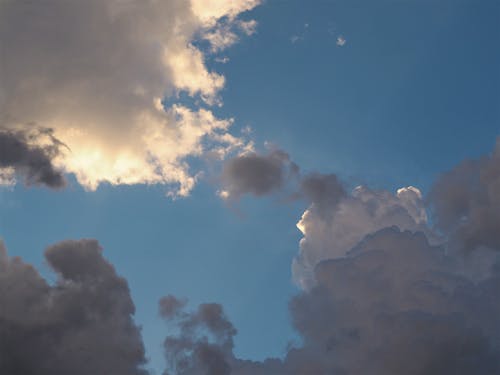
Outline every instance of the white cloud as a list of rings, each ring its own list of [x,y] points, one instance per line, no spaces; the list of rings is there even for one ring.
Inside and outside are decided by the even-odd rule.
[[[257,21],[253,20],[248,20],[250,21],[240,21],[238,22],[238,26],[245,34],[249,36],[254,34],[256,31],[257,25]]]
[[[0,44],[3,50],[0,71],[0,119],[4,127],[19,128],[32,123],[44,128],[53,128],[55,136],[69,147],[55,162],[67,172],[73,173],[85,188],[94,189],[102,182],[117,184],[155,183],[176,185],[175,194],[186,195],[196,182],[197,173],[190,170],[185,157],[198,156],[215,151],[219,156],[243,145],[243,141],[228,133],[232,120],[216,118],[206,106],[222,103],[219,94],[225,83],[224,75],[207,69],[205,62],[206,55],[193,44],[196,38],[215,32],[217,36],[213,43],[227,47],[233,43],[234,29],[245,27],[250,31],[252,22],[237,20],[239,14],[256,6],[259,0],[219,1],[215,0],[129,1],[116,0],[104,1],[99,0],[79,1],[53,0],[49,2],[3,2],[0,6]],[[181,92],[203,99],[199,106],[188,108],[179,104],[164,110],[159,103],[164,96],[174,97]]]

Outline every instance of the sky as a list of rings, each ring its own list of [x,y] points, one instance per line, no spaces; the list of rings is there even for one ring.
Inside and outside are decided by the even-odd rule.
[[[0,345],[0,369],[8,374],[50,373],[169,374],[365,374],[368,368],[375,374],[500,373],[499,293],[500,151],[496,139],[500,131],[500,2],[492,0],[419,1],[407,0],[349,1],[194,0],[84,2],[0,0],[0,238],[0,306],[0,331],[11,339]],[[106,342],[106,349],[91,350],[98,343]]]

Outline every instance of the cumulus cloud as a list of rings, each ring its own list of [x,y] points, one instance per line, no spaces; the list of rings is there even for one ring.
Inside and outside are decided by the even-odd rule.
[[[413,375],[452,374],[500,374],[500,334],[498,327],[500,280],[498,262],[491,262],[489,268],[477,282],[463,275],[456,259],[446,253],[444,247],[431,245],[424,234],[405,231],[393,227],[383,229],[368,236],[343,257],[320,262],[315,269],[317,282],[312,288],[297,295],[290,303],[290,311],[293,324],[302,339],[302,346],[289,349],[284,359],[268,359],[262,362],[248,361],[236,358],[232,350],[235,331],[218,304],[200,305],[197,311],[177,314],[179,333],[165,341],[166,353],[173,370],[172,374],[232,374],[236,375],[317,374],[372,374],[377,375],[408,374]]]
[[[454,218],[463,212],[452,208],[478,199],[476,191],[494,191],[495,155],[472,164],[479,167],[483,187],[478,187],[477,180],[458,194],[446,193],[458,181],[468,181],[471,174],[463,172],[461,166],[440,178],[433,189],[432,200],[439,225],[448,230],[440,238],[429,228],[421,191],[413,187],[399,189],[395,194],[358,187],[349,194],[335,175],[312,174],[301,178],[301,192],[311,203],[299,224],[305,234],[301,244],[301,258],[297,258],[303,289],[289,303],[291,322],[301,338],[300,346],[288,348],[284,359],[272,358],[262,361],[243,360],[234,354],[234,338],[237,332],[219,304],[205,303],[190,311],[186,300],[169,295],[159,300],[159,313],[168,323],[170,329],[164,342],[164,351],[167,364],[165,375],[246,375],[333,374],[416,375],[451,374],[500,374],[500,333],[498,324],[500,283],[500,247],[492,240],[467,252],[450,250],[460,241],[467,245],[468,238],[457,234]],[[9,373],[30,373],[32,364],[40,374],[62,371],[79,374],[98,373],[118,369],[120,373],[141,374],[144,356],[138,328],[132,323],[133,306],[126,283],[102,257],[100,248],[95,240],[65,241],[46,250],[46,260],[60,277],[54,286],[49,285],[30,267],[17,258],[9,259],[2,247],[0,259],[0,334],[8,339],[0,343],[0,370]],[[473,223],[477,233],[487,233],[491,222],[479,220]],[[436,206],[436,199],[445,199],[441,206]],[[459,223],[467,225],[468,216]]]
[[[4,245],[0,243],[0,352],[0,373],[13,375],[38,374],[42,375],[65,374],[85,375],[101,374],[145,375],[141,367],[146,361],[139,329],[132,320],[135,308],[131,298],[126,280],[117,275],[112,265],[103,258],[99,244],[94,240],[64,241],[50,247],[45,252],[47,263],[59,277],[53,286],[46,282],[32,266],[24,263],[20,258],[8,258]]]
[[[224,165],[221,177],[221,182],[222,188],[218,195],[225,199],[237,199],[246,194],[251,194],[255,196],[262,196],[276,191],[284,187],[288,181],[298,173],[298,168],[296,164],[291,161],[289,155],[281,150],[274,150],[266,154],[258,154],[254,152],[246,153],[229,160]]]
[[[205,64],[206,55],[192,42],[215,32],[224,40],[230,39],[234,29],[242,30],[243,35],[252,28],[253,22],[239,20],[238,15],[258,5],[259,0],[167,1],[107,1],[93,0],[82,2],[56,0],[48,2],[5,1],[0,4],[0,43],[3,52],[0,70],[0,120],[4,129],[13,130],[25,129],[27,123],[36,123],[38,127],[53,129],[53,134],[72,151],[58,154],[53,161],[57,167],[73,174],[86,189],[95,189],[102,181],[114,184],[135,184],[139,183],[172,185],[175,194],[187,195],[197,180],[197,172],[191,171],[186,158],[214,151],[221,155],[241,146],[243,141],[228,134],[232,119],[217,119],[209,109],[200,106],[188,107],[180,104],[164,108],[161,102],[165,96],[174,98],[180,91],[202,99],[206,106],[222,103],[218,94],[225,84],[222,74],[208,70]]]
[[[301,287],[307,289],[314,285],[314,267],[323,260],[345,256],[349,250],[369,234],[386,227],[397,226],[403,230],[418,231],[424,231],[434,238],[427,227],[427,217],[420,191],[414,187],[401,188],[395,194],[385,191],[375,191],[362,186],[355,188],[351,194],[346,194],[335,176],[318,176],[304,180],[303,189],[311,195],[312,205],[305,211],[297,225],[303,236],[300,242],[300,253],[294,260],[292,265],[293,277],[296,283]]]
[[[0,131],[0,185],[11,185],[15,183],[15,174],[23,176],[26,185],[44,185],[51,188],[62,188],[65,184],[65,180],[63,174],[53,164],[53,160],[61,153],[62,143],[55,138],[50,130],[46,129],[35,129],[31,132],[15,131]]]
[[[498,324],[500,283],[500,241],[498,236],[500,169],[499,148],[498,143],[493,153],[478,160],[466,161],[439,177],[425,200],[417,187],[409,186],[393,192],[374,190],[359,185],[350,193],[335,175],[312,174],[299,177],[299,193],[310,205],[297,225],[304,235],[300,243],[300,252],[293,262],[293,277],[302,290],[290,303],[290,312],[293,324],[302,339],[302,345],[288,350],[284,359],[271,359],[261,362],[247,361],[236,358],[232,351],[219,351],[218,355],[231,369],[231,374],[376,374],[453,374],[500,373],[500,333]],[[429,207],[433,217],[429,221],[427,213]]]
[[[500,277],[493,263],[481,282],[472,282],[455,267],[455,259],[446,255],[444,248],[430,245],[424,234],[387,228],[367,237],[345,257],[322,261],[315,269],[317,285],[311,290],[296,297],[290,304],[294,325],[304,337],[305,347],[289,354],[288,361],[298,357],[300,361],[314,363],[320,374],[332,373],[359,374],[431,374],[454,373],[458,374],[499,373],[499,334],[496,316],[499,306],[496,296],[500,291]]]

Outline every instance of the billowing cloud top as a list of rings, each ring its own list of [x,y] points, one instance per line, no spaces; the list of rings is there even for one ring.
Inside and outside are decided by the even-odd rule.
[[[434,237],[427,228],[427,218],[420,191],[412,186],[399,189],[395,195],[385,191],[374,191],[362,186],[355,188],[351,195],[344,194],[341,190],[326,190],[323,194],[312,200],[312,204],[304,213],[297,226],[304,236],[300,242],[300,254],[295,258],[292,266],[294,281],[303,288],[308,289],[315,284],[315,278],[314,269],[322,260],[343,257],[368,234],[387,227],[396,226],[405,230],[428,232],[430,238]],[[320,181],[319,176],[315,179]]]
[[[184,92],[208,105],[220,104],[219,91],[224,85],[224,76],[206,69],[204,52],[192,43],[196,39],[207,40],[213,50],[220,50],[235,42],[239,34],[251,34],[256,23],[237,19],[239,14],[256,6],[259,0],[165,1],[74,1],[55,0],[48,2],[3,1],[0,5],[0,41],[2,60],[0,67],[0,124],[3,129],[17,129],[36,126],[53,130],[54,135],[69,148],[54,157],[54,164],[66,172],[74,173],[81,184],[88,189],[95,189],[102,181],[114,184],[158,183],[177,185],[175,194],[187,195],[197,179],[185,161],[187,156],[199,156],[208,150],[222,156],[231,149],[241,146],[242,141],[228,134],[232,119],[217,119],[209,109],[179,105],[163,109],[162,98]]]

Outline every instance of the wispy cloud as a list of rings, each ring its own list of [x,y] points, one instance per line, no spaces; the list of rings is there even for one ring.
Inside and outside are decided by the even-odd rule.
[[[303,26],[303,28],[299,33],[295,34],[290,37],[290,42],[293,44],[305,40],[307,33],[308,33],[309,25],[310,24],[306,23]]]

